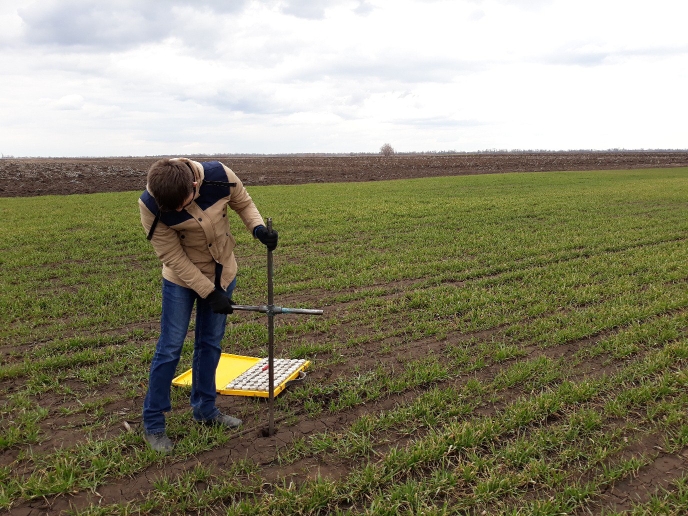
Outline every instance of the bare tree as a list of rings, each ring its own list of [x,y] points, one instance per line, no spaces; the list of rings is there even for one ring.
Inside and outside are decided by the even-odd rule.
[[[391,156],[395,153],[394,148],[388,143],[386,143],[381,146],[380,151],[381,154],[386,157]]]

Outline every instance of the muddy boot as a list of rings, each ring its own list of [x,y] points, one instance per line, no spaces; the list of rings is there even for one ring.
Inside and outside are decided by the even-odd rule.
[[[219,413],[215,417],[209,420],[199,421],[202,424],[212,426],[223,426],[230,429],[234,429],[239,427],[242,423],[242,420],[235,418],[231,416]]]
[[[144,433],[144,438],[146,441],[154,451],[162,453],[168,453],[172,451],[174,446],[171,440],[166,436],[165,432],[159,432],[161,433],[150,434]]]

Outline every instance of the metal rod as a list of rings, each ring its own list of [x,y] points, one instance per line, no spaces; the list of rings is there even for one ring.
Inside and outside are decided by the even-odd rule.
[[[273,263],[273,251],[268,248],[267,255],[268,305],[232,305],[232,310],[238,310],[259,312],[267,314],[268,318],[268,392],[269,414],[268,437],[274,435],[275,431],[274,410],[274,315],[279,314],[299,314],[322,315],[324,310],[316,309],[306,309],[279,307],[274,305],[273,274],[274,270]],[[272,218],[267,218],[267,229],[268,233],[272,233]]]
[[[272,250],[268,248],[267,254],[268,298],[268,353],[269,375],[269,420],[268,435],[271,436],[274,434],[274,303],[273,280],[273,257]],[[267,218],[267,227],[268,233],[272,233],[272,218]]]
[[[273,306],[273,312],[275,315],[280,314],[300,314],[319,315],[323,315],[323,310],[319,309],[310,309],[290,308],[277,306]],[[232,310],[247,311],[258,312],[267,314],[270,310],[268,305],[232,305]]]
[[[280,307],[274,306],[274,313],[276,314],[280,313],[287,314],[301,314],[320,315],[324,314],[322,309],[306,309],[292,308]]]

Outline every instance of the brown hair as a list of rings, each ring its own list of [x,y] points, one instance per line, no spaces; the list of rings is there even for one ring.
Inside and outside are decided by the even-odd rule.
[[[189,165],[182,161],[165,158],[157,161],[150,167],[147,177],[148,185],[148,189],[158,205],[161,211],[172,211],[181,206],[192,192],[193,188],[194,175]]]

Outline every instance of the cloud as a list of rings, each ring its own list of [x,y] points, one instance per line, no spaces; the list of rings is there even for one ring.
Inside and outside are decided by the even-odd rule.
[[[41,99],[41,102],[49,108],[54,110],[67,111],[72,111],[81,110],[84,106],[84,99],[81,95],[75,94],[68,94],[56,100],[54,99]]]
[[[641,48],[602,48],[583,43],[576,45],[568,45],[556,50],[542,59],[542,63],[553,65],[567,65],[587,67],[600,66],[613,63],[618,63],[626,60],[640,58],[668,58],[688,55],[688,45],[668,46],[649,46]]]
[[[321,19],[325,17],[326,2],[319,2],[311,0],[289,0],[282,5],[280,9],[283,13],[301,18],[312,19]]]
[[[361,16],[365,16],[373,12],[377,8],[367,0],[361,0],[356,8],[353,9],[353,12]]]
[[[433,116],[435,117],[412,118],[402,118],[390,120],[392,124],[404,126],[409,126],[417,128],[424,128],[428,129],[441,128],[470,128],[484,125],[484,123],[475,119],[468,119],[464,120],[443,116]]]
[[[559,51],[544,58],[543,63],[555,65],[568,65],[589,67],[590,66],[599,66],[604,64],[609,59],[612,54],[610,52],[575,49]]]
[[[180,95],[176,97],[177,100],[185,102],[191,102],[206,106],[210,106],[222,111],[261,115],[268,114],[277,114],[290,112],[287,106],[277,101],[274,95],[266,91],[257,88],[253,91],[245,91],[225,89],[210,93],[200,93],[192,95]]]
[[[497,0],[498,3],[502,3],[508,5],[514,6],[520,9],[528,11],[536,11],[543,8],[543,7],[551,5],[555,3],[555,0]]]
[[[179,15],[179,10],[188,7],[208,13],[236,13],[244,9],[247,0],[230,1],[210,0],[201,0],[192,4],[182,0],[172,0],[168,2],[161,2],[150,0],[119,0],[115,3],[96,0],[40,0],[16,10],[24,25],[24,39],[32,44],[62,46],[96,50],[118,51],[134,47],[144,43],[158,41],[174,35],[185,22]]]
[[[279,7],[280,12],[299,18],[314,20],[320,20],[325,18],[327,9],[344,4],[343,0],[284,0]],[[353,12],[359,15],[367,15],[376,8],[367,0],[359,0],[357,6],[353,8]]]
[[[412,83],[435,82],[444,83],[451,82],[460,75],[480,70],[486,67],[489,63],[481,62],[463,61],[452,56],[438,56],[410,55],[398,54],[394,51],[385,51],[373,56],[354,55],[350,56],[334,56],[328,63],[316,64],[295,71],[289,79],[299,81],[326,80],[349,80],[361,82],[389,81],[399,83]]]
[[[106,47],[110,49],[121,49],[166,36],[171,31],[155,8],[144,3],[140,5],[125,1],[120,3],[98,2],[79,0],[51,0],[44,2],[37,2],[17,11],[26,25],[26,39],[32,44],[45,44],[61,46]]]
[[[684,96],[688,81],[685,70],[688,46],[677,0],[656,0],[654,4],[551,0],[183,0],[0,0],[0,74],[0,140],[9,153],[31,155],[55,153],[54,135],[60,134],[59,152],[68,154],[130,152],[172,152],[190,141],[202,149],[222,150],[229,141],[235,151],[277,152],[281,150],[359,150],[393,135],[395,147],[420,150],[444,145],[449,148],[535,148],[580,146],[580,134],[606,145],[605,132],[619,137],[618,146],[632,147],[621,135],[648,146],[676,146],[675,141],[686,141]]]

